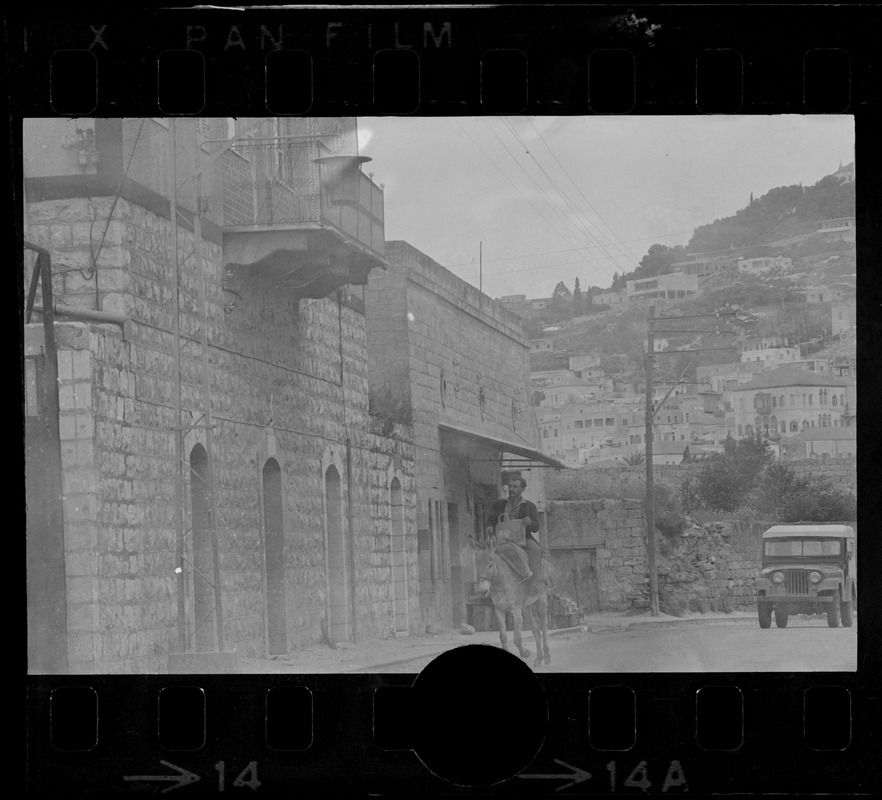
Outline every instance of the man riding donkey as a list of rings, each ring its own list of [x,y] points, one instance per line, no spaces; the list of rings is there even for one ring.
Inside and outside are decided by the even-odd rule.
[[[504,613],[511,612],[514,624],[514,642],[522,658],[528,658],[531,652],[523,646],[521,632],[522,622],[527,621],[534,635],[537,649],[534,667],[551,661],[547,639],[547,600],[548,580],[547,569],[539,543],[533,536],[539,529],[538,513],[535,505],[522,497],[527,481],[516,475],[508,484],[508,499],[501,499],[494,504],[485,524],[486,541],[479,543],[468,537],[476,553],[476,570],[479,588],[490,594],[499,626],[501,647],[508,650]]]
[[[508,499],[501,499],[495,502],[485,523],[485,532],[488,538],[494,534],[497,538],[497,554],[517,573],[519,578],[533,583],[540,574],[542,563],[542,549],[533,534],[539,531],[538,511],[534,504],[522,496],[527,484],[526,480],[520,476],[514,476],[508,482]],[[523,526],[522,532],[510,525],[505,525],[506,520]]]

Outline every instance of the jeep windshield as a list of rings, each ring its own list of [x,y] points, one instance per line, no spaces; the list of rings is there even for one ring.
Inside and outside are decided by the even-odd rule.
[[[838,556],[841,552],[841,539],[813,539],[773,539],[764,541],[764,555],[775,557],[799,557]]]

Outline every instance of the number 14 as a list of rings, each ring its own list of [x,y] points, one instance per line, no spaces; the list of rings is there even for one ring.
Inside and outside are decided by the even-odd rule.
[[[262,785],[257,777],[257,765],[256,761],[251,761],[247,765],[239,774],[233,782],[234,787],[247,787],[255,791]],[[214,766],[219,773],[218,784],[218,791],[225,791],[225,761],[219,761]]]

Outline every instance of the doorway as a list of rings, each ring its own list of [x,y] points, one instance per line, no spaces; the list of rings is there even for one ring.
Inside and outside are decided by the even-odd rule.
[[[391,519],[390,541],[394,623],[394,630],[405,633],[409,629],[408,608],[408,590],[406,556],[406,541],[404,521],[403,494],[399,478],[393,478],[390,487]]]
[[[350,626],[348,596],[348,547],[343,523],[342,488],[340,474],[332,464],[325,473],[327,572],[329,592],[328,609],[328,635],[333,642],[350,640]]]
[[[209,493],[210,489],[207,451],[201,444],[197,444],[191,449],[190,460],[191,524],[193,549],[194,640],[197,653],[216,650],[216,630],[214,557],[211,532]]]
[[[447,510],[449,537],[450,567],[452,610],[452,622],[454,626],[461,626],[466,620],[466,581],[464,577],[465,557],[468,550],[463,539],[459,516],[459,507],[457,503],[447,503]]]
[[[281,484],[281,470],[277,460],[269,458],[263,468],[263,487],[264,533],[266,565],[267,641],[268,655],[284,654],[288,652],[286,614],[285,547],[283,527],[283,510]]]

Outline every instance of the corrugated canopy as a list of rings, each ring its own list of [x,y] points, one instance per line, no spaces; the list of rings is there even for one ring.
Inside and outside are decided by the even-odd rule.
[[[572,469],[571,465],[527,445],[496,437],[464,427],[451,425],[444,423],[439,423],[440,432],[472,438],[486,444],[497,446],[503,452],[523,457],[523,462],[519,459],[501,459],[509,469],[537,467],[549,467],[557,469]]]

